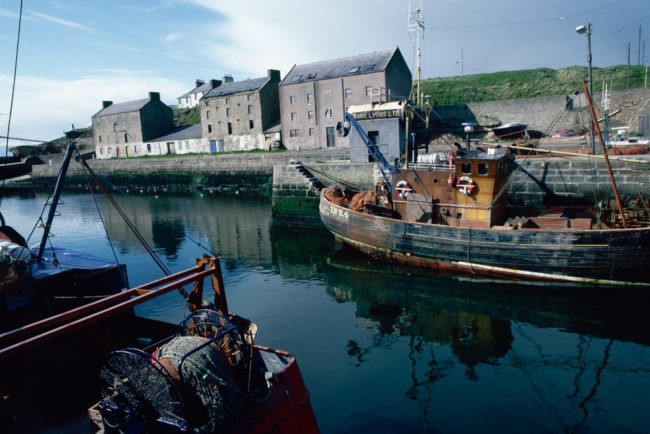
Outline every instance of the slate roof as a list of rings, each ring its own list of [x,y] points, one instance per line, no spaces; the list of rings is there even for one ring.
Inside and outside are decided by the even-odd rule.
[[[120,103],[112,104],[96,113],[93,117],[98,117],[139,111],[143,107],[151,100],[147,98],[148,99],[144,99]]]
[[[224,83],[204,94],[203,98],[217,97],[243,92],[257,90],[261,88],[268,79],[268,77],[255,78],[232,82]]]
[[[199,92],[203,92],[204,93],[210,90],[210,81],[208,81],[203,84],[184,94],[179,97],[177,97],[177,99],[189,97],[191,95]]]
[[[396,47],[392,49],[385,50],[342,58],[294,66],[280,84],[281,86],[327,79],[358,75],[379,72],[385,70],[390,60],[399,49]]]
[[[159,142],[166,141],[185,140],[198,138],[202,137],[201,124],[195,124],[188,126],[181,126],[174,129],[166,135],[149,140],[146,142]]]

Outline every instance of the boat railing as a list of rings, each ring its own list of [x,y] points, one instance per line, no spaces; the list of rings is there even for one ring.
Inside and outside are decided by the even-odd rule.
[[[79,330],[128,310],[137,305],[174,290],[182,291],[183,286],[193,283],[193,290],[186,296],[190,312],[200,308],[202,302],[203,282],[206,277],[210,277],[215,294],[214,306],[217,311],[224,315],[229,314],[224,290],[219,258],[207,257],[197,259],[196,266],[121,292],[64,312],[4,333],[0,335],[0,360],[12,357],[37,346],[54,340],[73,332]]]
[[[455,171],[454,166],[450,167],[447,162],[442,162],[437,164],[433,163],[425,163],[420,162],[416,163],[409,163],[409,169],[420,170],[425,170],[443,172],[448,172],[450,173]]]

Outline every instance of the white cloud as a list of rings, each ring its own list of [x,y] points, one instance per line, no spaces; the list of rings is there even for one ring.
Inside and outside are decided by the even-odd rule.
[[[100,71],[97,75],[68,81],[22,76],[17,83],[10,135],[12,137],[42,140],[49,140],[59,137],[73,124],[78,127],[84,127],[91,124],[91,117],[101,109],[101,102],[106,99],[116,103],[147,98],[150,91],[160,92],[162,100],[169,105],[177,102],[175,98],[188,90],[186,85],[154,75],[147,71],[127,71],[111,70]],[[11,76],[0,75],[0,99],[3,107],[9,107]],[[0,135],[5,135],[8,117],[3,115],[0,119]]]
[[[324,0],[317,2],[308,2],[297,0],[248,0],[245,7],[233,7],[232,3],[216,2],[209,0],[185,0],[214,12],[225,18],[214,25],[199,28],[204,34],[195,36],[200,44],[194,44],[202,58],[219,60],[220,64],[231,72],[249,73],[256,76],[263,75],[268,68],[281,69],[283,76],[294,65],[386,49],[399,45],[406,57],[410,50],[406,29],[408,2],[399,2],[388,0],[363,1],[335,0]]]
[[[32,16],[40,19],[46,21],[61,25],[67,27],[82,30],[90,33],[97,34],[101,34],[90,27],[76,22],[66,20],[53,16],[40,13],[33,11],[28,11]]]
[[[164,36],[164,42],[168,43],[172,43],[177,41],[183,39],[184,35],[181,33],[170,33]]]

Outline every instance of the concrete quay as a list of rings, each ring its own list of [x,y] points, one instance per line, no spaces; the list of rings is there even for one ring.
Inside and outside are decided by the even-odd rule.
[[[345,150],[305,151],[196,156],[149,159],[92,160],[89,164],[100,177],[121,188],[139,189],[150,192],[166,189],[176,191],[197,189],[210,190],[227,194],[245,194],[266,196],[272,199],[274,220],[284,225],[302,227],[320,227],[317,208],[320,188],[339,182],[358,189],[370,189],[381,176],[376,163],[349,163]],[[508,197],[512,205],[540,208],[558,205],[593,203],[613,196],[611,185],[604,161],[599,158],[577,157],[533,157],[519,156],[517,160],[517,167],[508,185]],[[632,162],[610,159],[620,195],[637,195],[650,193],[650,155],[620,156],[642,162]],[[33,183],[37,186],[50,187],[55,180],[59,169],[57,165],[42,165],[33,167]],[[81,166],[76,164],[71,166],[66,186],[85,189],[86,181]]]

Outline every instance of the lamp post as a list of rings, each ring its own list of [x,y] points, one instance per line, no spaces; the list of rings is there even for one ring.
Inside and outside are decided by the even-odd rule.
[[[589,96],[593,101],[593,91],[592,68],[591,41],[591,36],[592,32],[591,23],[588,23],[586,27],[583,25],[577,27],[576,32],[580,34],[586,34],[587,38],[587,54],[588,70],[589,92]],[[595,153],[594,126],[595,119],[592,119],[590,125],[590,142],[592,153],[596,154]]]

